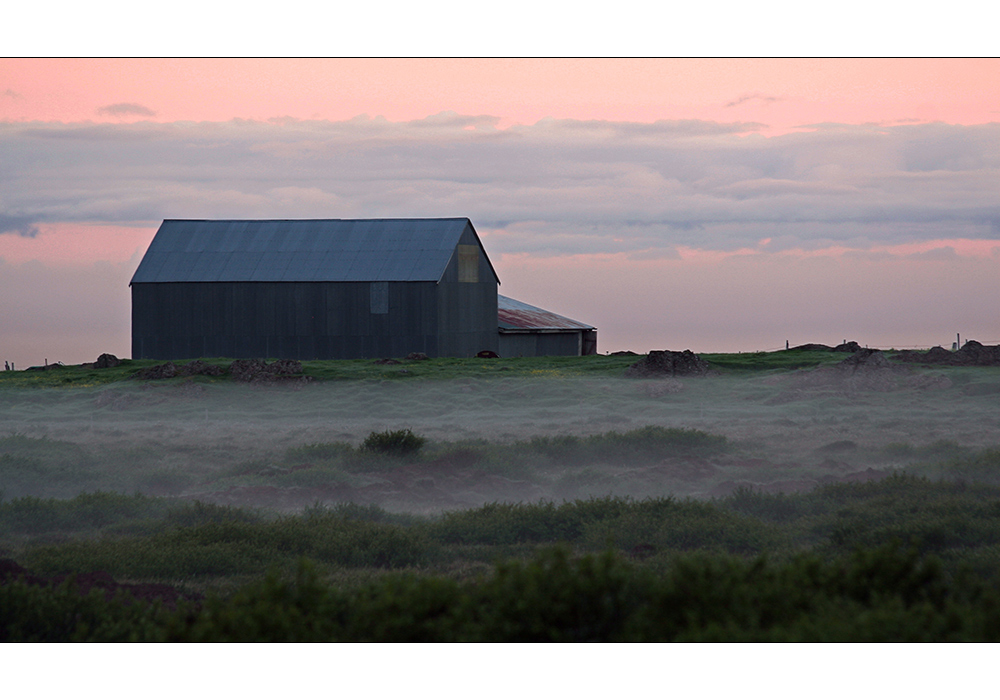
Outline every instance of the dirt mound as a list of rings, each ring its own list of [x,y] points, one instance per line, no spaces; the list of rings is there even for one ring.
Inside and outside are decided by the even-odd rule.
[[[482,350],[476,354],[476,358],[491,359],[499,359],[500,355],[494,351],[488,350]]]
[[[709,372],[708,363],[689,350],[681,352],[663,350],[665,351],[652,351],[645,357],[629,367],[625,371],[625,377],[631,377],[646,378],[650,377],[704,375]]]
[[[171,362],[144,368],[132,375],[133,379],[148,380],[155,380],[198,375],[219,376],[226,374],[226,370],[220,366],[206,363],[200,360],[194,360],[184,365],[178,366]]]
[[[417,361],[430,360],[429,356],[424,353],[420,352],[413,352],[408,354],[405,358],[406,360]]]
[[[223,376],[227,370],[220,366],[207,363],[201,360],[195,360],[178,368],[180,376],[206,375],[209,376]]]
[[[108,572],[98,571],[77,574],[73,575],[75,587],[79,594],[86,595],[93,589],[101,590],[107,600],[111,600],[118,594],[123,592],[135,599],[150,603],[158,602],[170,609],[175,609],[179,601],[183,599],[195,601],[200,600],[203,596],[183,593],[175,587],[164,584],[130,584],[118,583]],[[9,583],[19,579],[31,586],[57,586],[65,582],[70,576],[43,577],[34,574],[10,559],[0,559],[0,583]]]
[[[854,353],[858,352],[862,349],[860,345],[855,341],[848,341],[839,345],[838,345],[832,349],[835,352],[847,352]]]
[[[302,365],[298,360],[284,359],[268,363],[262,359],[240,359],[233,362],[230,366],[229,370],[235,380],[248,383],[268,383],[280,381],[309,381],[310,378],[302,376]]]
[[[143,380],[151,380],[168,379],[178,376],[177,366],[173,362],[168,362],[160,365],[156,365],[142,369],[133,374],[132,378]]]
[[[94,364],[94,368],[97,369],[113,368],[121,364],[121,360],[112,354],[105,353],[100,355]]]
[[[896,354],[893,359],[901,362],[958,366],[1000,366],[1000,345],[986,346],[974,340],[969,340],[957,351],[949,351],[940,346],[936,346],[925,352],[905,350]]]
[[[397,365],[402,364],[401,361],[395,359],[389,358],[384,358],[382,359],[374,360],[372,364],[381,365]]]

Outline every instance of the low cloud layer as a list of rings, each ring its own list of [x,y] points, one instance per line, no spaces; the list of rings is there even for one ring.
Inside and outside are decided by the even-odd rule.
[[[143,116],[150,117],[155,116],[156,112],[140,104],[134,103],[116,103],[110,105],[102,106],[96,110],[97,114],[111,116]]]
[[[634,259],[671,258],[680,247],[722,251],[757,247],[766,239],[769,251],[843,246],[855,249],[953,237],[995,238],[1000,227],[1000,125],[955,126],[940,123],[890,126],[815,125],[810,130],[768,138],[758,135],[759,124],[687,120],[640,123],[548,119],[499,131],[496,118],[445,113],[402,124],[365,116],[342,122],[277,119],[269,122],[81,124],[0,123],[0,231],[28,236],[38,222],[157,222],[164,218],[313,218],[469,216],[490,238],[491,252],[545,256],[624,253]],[[101,108],[135,116],[148,108],[124,103]],[[752,94],[739,99],[771,98]]]
[[[30,238],[37,236],[39,230],[31,217],[12,215],[0,213],[0,234],[9,233]]]

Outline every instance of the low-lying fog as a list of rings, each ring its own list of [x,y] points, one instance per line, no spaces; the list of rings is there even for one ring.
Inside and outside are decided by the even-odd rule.
[[[935,464],[1000,443],[1000,368],[949,368],[860,380],[809,371],[647,380],[563,377],[546,372],[535,378],[318,382],[292,386],[253,386],[218,383],[127,382],[81,389],[6,389],[0,395],[0,488],[8,498],[26,494],[61,497],[97,489],[148,493],[290,509],[320,501],[357,500],[396,510],[428,511],[477,505],[485,501],[620,495],[714,496],[748,484],[771,490],[801,491],[827,481],[875,478],[902,468],[935,476]],[[511,445],[534,437],[626,432],[648,426],[695,429],[728,438],[728,450],[691,456],[665,454],[653,463],[629,464],[604,459],[602,463],[529,460],[530,464],[480,463],[475,442]],[[429,439],[421,455],[398,463],[353,471],[329,462],[323,450],[295,450],[309,444],[345,442],[357,447],[370,432],[406,428]]]

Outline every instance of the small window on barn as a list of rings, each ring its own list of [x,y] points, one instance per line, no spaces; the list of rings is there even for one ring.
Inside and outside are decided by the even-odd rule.
[[[387,314],[389,305],[388,282],[372,282],[370,285],[370,312],[373,314]]]
[[[458,276],[459,282],[478,283],[479,279],[479,246],[473,245],[458,245]]]

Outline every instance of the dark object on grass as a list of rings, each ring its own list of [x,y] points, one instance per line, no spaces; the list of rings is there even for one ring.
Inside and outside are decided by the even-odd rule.
[[[665,351],[652,351],[645,357],[629,367],[625,371],[625,376],[643,378],[661,376],[694,375],[704,375],[708,373],[709,369],[708,363],[689,350],[681,352],[663,350]]]
[[[373,364],[380,365],[394,365],[403,364],[398,360],[390,358],[384,358],[373,361]]]
[[[863,349],[861,347],[856,341],[848,341],[833,348],[833,352],[846,352],[855,353]]]
[[[622,351],[617,351],[609,353],[609,356],[638,356],[638,354],[632,351],[628,350],[620,350]]]
[[[420,352],[412,352],[407,355],[405,359],[418,361],[423,360],[430,360],[429,356],[424,353]]]
[[[44,371],[52,369],[64,367],[64,364],[60,362],[52,363],[48,363],[47,362],[42,366],[32,366],[27,368],[26,371]]]
[[[197,375],[220,376],[227,372],[221,366],[209,364],[201,360],[194,360],[184,365],[178,366],[171,362],[144,368],[133,374],[132,378],[143,380],[149,380],[168,379],[176,377],[184,377]],[[239,360],[235,362],[247,362]]]
[[[94,369],[99,369],[112,368],[117,366],[122,363],[119,358],[112,354],[104,353],[99,356],[94,364]]]
[[[810,343],[789,348],[793,351],[833,351],[832,347],[827,345],[821,344]]]
[[[297,376],[302,374],[302,367],[300,361],[288,359],[277,360],[269,364],[264,359],[240,359],[233,362],[230,366],[230,372],[237,381],[252,383],[274,382],[281,380],[302,379],[308,381],[307,378]]]
[[[416,435],[409,428],[395,431],[371,432],[359,448],[364,451],[396,456],[406,456],[419,451],[426,442],[426,438]]]
[[[909,350],[902,351],[894,356],[895,360],[903,362],[960,366],[1000,366],[1000,345],[986,346],[974,340],[969,340],[959,350],[952,352],[937,345],[926,352],[920,352]]]
[[[226,370],[220,366],[207,363],[201,360],[194,360],[178,368],[180,376],[202,375],[213,376],[221,376],[225,374]]]
[[[499,359],[501,355],[491,350],[483,350],[478,352],[476,356],[477,358],[490,359]]]
[[[172,378],[178,376],[177,367],[173,362],[169,362],[162,364],[144,368],[136,372],[132,377],[141,380],[155,380]]]

